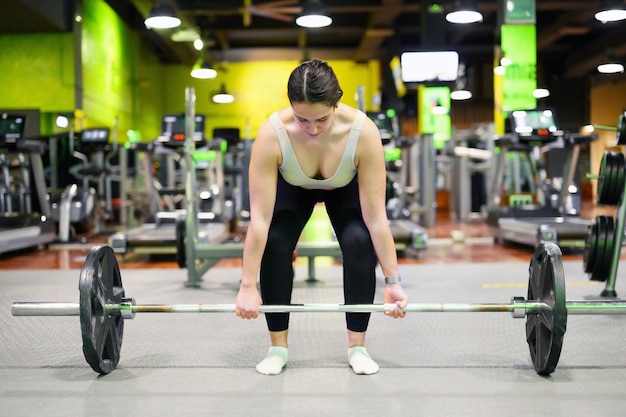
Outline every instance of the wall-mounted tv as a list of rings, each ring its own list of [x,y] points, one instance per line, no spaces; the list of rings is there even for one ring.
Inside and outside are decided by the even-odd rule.
[[[418,51],[414,52],[405,52],[400,55],[401,67],[402,82],[409,84],[448,85],[456,81],[458,75],[459,59],[458,53],[454,51]]]

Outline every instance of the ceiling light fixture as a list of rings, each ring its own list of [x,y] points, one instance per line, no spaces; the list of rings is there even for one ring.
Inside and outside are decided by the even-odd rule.
[[[606,54],[607,58],[605,62],[597,66],[597,71],[603,74],[607,74],[624,73],[624,66],[622,62],[613,55],[612,50],[608,49]]]
[[[200,39],[200,34],[197,28],[185,28],[181,27],[175,31],[171,34],[170,39],[174,42],[194,42]]]
[[[180,26],[181,22],[180,18],[177,17],[175,11],[167,1],[168,0],[160,0],[151,10],[148,18],[146,18],[144,22],[147,28],[162,29],[168,29]]]
[[[207,29],[202,29],[197,39],[193,40],[193,45],[196,50],[201,51],[206,48],[210,48],[216,45],[216,40]]]
[[[234,101],[234,97],[232,94],[228,93],[225,87],[225,84],[222,84],[221,88],[219,92],[213,95],[212,100],[215,103],[222,104],[226,104],[233,103]]]
[[[473,95],[472,95],[471,91],[464,89],[460,89],[456,90],[453,90],[450,94],[450,98],[453,100],[457,101],[461,101],[471,99]]]
[[[205,58],[201,58],[193,67],[190,75],[194,78],[203,79],[212,79],[217,76],[217,72],[210,64]]]
[[[598,72],[605,74],[623,73],[624,71],[624,65],[618,62],[606,62],[608,63],[600,64],[597,68]]]
[[[452,9],[446,16],[446,20],[451,23],[460,24],[466,24],[482,22],[483,18],[482,14],[478,11],[474,0],[454,0]]]
[[[460,62],[458,68],[457,80],[456,81],[453,89],[450,94],[451,100],[459,101],[468,100],[473,96],[471,91],[467,88],[471,77],[471,69],[467,68],[465,63]]]
[[[550,96],[550,91],[546,88],[536,88],[533,92],[533,97],[537,99],[541,99]]]
[[[307,28],[316,28],[327,27],[332,23],[332,19],[326,13],[326,9],[320,0],[306,0],[302,7],[302,13],[296,20],[296,25]]]
[[[602,23],[619,21],[626,19],[626,9],[622,0],[612,0],[603,2],[601,7],[599,11],[595,14],[595,18]]]

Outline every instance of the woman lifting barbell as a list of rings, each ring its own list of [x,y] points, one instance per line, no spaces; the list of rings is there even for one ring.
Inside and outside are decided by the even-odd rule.
[[[290,304],[293,285],[292,254],[302,231],[317,203],[323,202],[342,250],[344,277],[344,303],[349,304],[371,304],[374,299],[376,283],[375,265],[380,264],[385,280],[384,303],[394,303],[399,307],[385,314],[395,318],[403,317],[408,300],[400,281],[395,245],[385,210],[386,177],[382,141],[377,127],[363,112],[339,102],[343,93],[333,70],[326,62],[314,59],[300,64],[290,75],[286,89],[291,106],[276,111],[259,128],[252,151],[249,172],[251,217],[244,245],[242,279],[236,303],[236,315],[246,319],[259,317],[259,304]],[[265,313],[271,344],[268,355],[255,367],[260,374],[274,375],[280,373],[287,363],[289,313]],[[369,355],[365,347],[365,336],[371,313],[346,313],[348,336],[348,362],[356,374],[372,374],[378,372],[379,366]],[[255,282],[260,277],[261,296]]]

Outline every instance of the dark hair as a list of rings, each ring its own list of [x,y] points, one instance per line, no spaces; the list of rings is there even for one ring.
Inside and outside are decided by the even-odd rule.
[[[336,106],[343,94],[336,76],[331,67],[325,62],[318,59],[314,59],[301,63],[298,67],[292,71],[288,81],[287,92],[290,103],[299,102],[318,103],[322,103],[332,107]]]

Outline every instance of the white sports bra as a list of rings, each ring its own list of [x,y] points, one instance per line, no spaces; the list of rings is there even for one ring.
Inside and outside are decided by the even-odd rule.
[[[277,112],[273,113],[270,118],[277,135],[282,155],[282,163],[279,170],[285,181],[292,185],[308,189],[314,189],[329,190],[343,187],[350,183],[356,174],[357,170],[354,162],[358,140],[363,122],[366,116],[364,112],[357,110],[356,115],[351,128],[346,146],[341,160],[334,175],[326,179],[321,180],[308,177],[303,172],[298,162],[290,140],[285,128]]]

